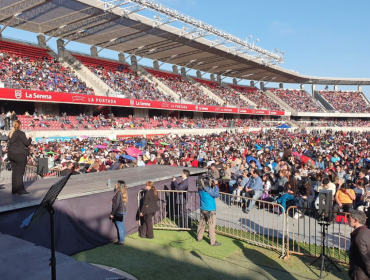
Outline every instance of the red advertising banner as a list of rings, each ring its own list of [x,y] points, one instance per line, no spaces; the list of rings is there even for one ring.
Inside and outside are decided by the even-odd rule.
[[[253,109],[249,109],[225,107],[212,106],[188,104],[157,101],[132,99],[91,95],[87,95],[53,92],[49,92],[19,89],[10,89],[4,88],[0,90],[0,99],[7,100],[23,101],[42,102],[81,104],[96,105],[102,105],[124,107],[144,108],[168,110],[190,111],[220,113],[246,114],[259,115],[276,115],[280,116],[285,115],[284,111],[274,111]]]

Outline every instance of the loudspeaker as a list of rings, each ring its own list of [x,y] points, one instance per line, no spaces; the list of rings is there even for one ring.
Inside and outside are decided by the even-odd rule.
[[[37,170],[37,174],[41,176],[46,173],[48,173],[48,158],[39,158],[38,163]]]
[[[331,190],[321,190],[319,193],[319,215],[324,217],[327,219],[331,219],[332,213],[332,199],[333,195]]]

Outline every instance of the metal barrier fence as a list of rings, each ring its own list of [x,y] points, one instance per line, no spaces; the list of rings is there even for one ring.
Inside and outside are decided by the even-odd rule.
[[[216,232],[220,234],[243,240],[261,247],[269,248],[280,252],[283,257],[285,254],[285,239],[286,217],[284,208],[282,206],[275,203],[252,199],[221,192],[217,204],[217,221]],[[253,201],[256,205],[249,211],[245,210]]]
[[[39,175],[37,172],[37,166],[27,165],[25,169],[25,174],[24,172],[23,180],[24,182],[40,180],[41,179],[52,178],[56,178],[61,176],[61,171],[51,171],[48,173]],[[10,162],[2,162],[0,165],[0,184],[10,184],[12,179],[11,180],[12,174]]]
[[[321,231],[322,229],[318,222],[320,217],[318,213],[317,209],[307,208],[300,208],[302,214],[299,219],[294,219],[292,218],[298,210],[296,206],[292,206],[287,209],[286,216],[287,216],[286,237],[287,250],[286,251],[287,255],[294,254],[316,257],[320,255],[323,245],[327,245],[327,255],[337,262],[349,263],[349,258],[347,252],[350,246],[350,234],[353,230],[346,224],[349,214],[342,212],[336,214],[342,216],[343,223],[332,222],[328,225],[326,237],[326,244],[322,244],[322,236]]]
[[[193,230],[197,228],[200,215],[199,209],[200,201],[198,192],[194,191],[163,190],[158,190],[159,203],[158,201],[159,211],[154,216],[154,229],[180,230]],[[141,210],[143,194],[142,189],[137,196],[139,209]],[[139,226],[140,224],[140,218],[139,220]]]
[[[217,208],[216,213],[217,220],[216,227],[216,233],[242,240],[263,247],[279,251],[283,257],[285,254],[285,241],[286,216],[284,209],[279,205],[274,203],[256,200],[224,193],[220,193],[219,198],[215,200]],[[159,210],[154,216],[154,229],[180,230],[196,230],[200,217],[200,199],[197,191],[158,190],[159,202]],[[253,209],[248,212],[238,205],[238,203],[250,204],[253,200],[259,209]],[[143,196],[143,192],[139,191],[137,197],[139,210],[141,206]],[[184,201],[184,195],[186,195],[186,199]],[[181,202],[187,201],[186,204]]]

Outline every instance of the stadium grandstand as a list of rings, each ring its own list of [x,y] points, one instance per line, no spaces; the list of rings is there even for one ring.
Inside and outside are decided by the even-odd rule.
[[[47,247],[46,239],[42,228],[22,233],[19,225],[25,219],[24,214],[40,203],[42,193],[50,187],[46,179],[53,183],[52,191],[63,182],[59,177],[72,178],[66,192],[59,193],[55,208],[49,203],[45,206],[52,218],[57,209],[56,221],[57,237],[55,246],[60,254],[72,255],[109,244],[123,245],[122,235],[133,234],[148,227],[147,231],[126,242],[124,247],[111,246],[119,250],[137,242],[148,242],[160,246],[150,231],[153,225],[160,230],[192,231],[199,225],[200,217],[215,218],[217,235],[233,239],[234,252],[250,248],[239,246],[235,239],[278,252],[283,258],[293,254],[316,257],[327,244],[335,261],[349,263],[348,250],[351,239],[347,213],[352,209],[362,209],[370,217],[370,103],[362,89],[370,84],[370,78],[320,77],[300,74],[283,66],[285,53],[276,48],[271,51],[258,46],[259,40],[243,39],[151,0],[1,0],[0,8],[0,130],[3,141],[0,156],[0,189],[16,199],[0,199],[0,240],[6,232],[13,237],[37,239],[36,246],[23,245],[28,247]],[[335,184],[334,190],[348,196],[342,203],[333,195],[333,218],[318,213],[319,191]],[[201,207],[203,186],[208,190],[215,186],[213,200],[216,196],[217,216]],[[13,135],[19,134],[25,147],[19,155],[24,161],[18,165],[12,156]],[[178,246],[168,246],[172,251],[202,245],[209,239],[191,236]],[[11,27],[35,37],[34,43],[4,35]],[[139,199],[152,193],[161,206],[152,212]],[[13,192],[12,186],[22,177],[26,183],[22,191]],[[206,253],[222,262],[224,258],[215,249]],[[60,268],[75,265],[59,256]],[[31,140],[26,141],[16,129],[20,127]],[[211,246],[219,246],[222,238],[217,241],[210,235]],[[326,224],[321,235],[317,222]],[[210,174],[202,182],[197,175]],[[355,195],[349,195],[347,191],[350,185]],[[178,186],[184,182],[189,185],[184,189]],[[330,224],[328,235],[335,238],[324,239]],[[232,255],[228,248],[222,254]],[[161,278],[159,271],[151,276]],[[145,247],[139,249],[149,256]],[[65,279],[85,279],[70,276]],[[110,213],[111,205],[118,208]],[[113,186],[115,199],[111,201]],[[67,275],[68,269],[59,269]],[[33,271],[40,269],[34,264]]]
[[[278,120],[286,121],[292,126],[298,126],[300,121],[351,118],[359,119],[366,122],[370,106],[360,87],[370,84],[370,79],[357,79],[305,76],[279,66],[284,60],[284,54],[276,50],[269,51],[206,24],[151,1],[136,0],[126,1],[75,0],[66,2],[33,0],[29,1],[4,1],[0,7],[1,23],[4,29],[11,27],[37,33],[38,44],[36,45],[2,37],[0,41],[0,61],[1,73],[0,80],[5,91],[1,98],[8,101],[2,107],[2,112],[14,111],[22,116],[26,111],[55,116],[67,111],[70,116],[82,114],[106,115],[110,112],[123,119],[133,115],[139,118],[168,117],[196,119],[200,118]],[[91,45],[90,54],[74,52],[66,49],[71,41]],[[105,49],[117,52],[117,60],[100,57],[99,53]],[[316,91],[315,85],[334,85],[334,91]],[[358,91],[342,91],[337,89],[342,85],[358,85]],[[138,64],[142,58],[153,60],[153,67]],[[48,43],[52,37],[58,38],[56,52]],[[150,11],[157,15],[152,19],[141,14],[141,10]],[[160,68],[164,63],[172,65],[173,73]],[[60,93],[76,94],[73,99],[56,96]],[[272,81],[279,84],[279,88],[267,88],[267,84]],[[180,30],[171,24],[175,21],[180,22],[185,26]],[[289,89],[289,83],[302,85],[300,89]],[[98,99],[82,97],[76,95],[99,96],[106,97]],[[305,84],[312,87],[312,95],[304,89]],[[233,83],[223,83],[224,78],[232,79]],[[190,70],[195,71],[196,77],[187,74]],[[250,85],[238,84],[242,81],[249,81]],[[53,18],[53,13],[58,13],[59,18]],[[54,104],[47,107],[48,102]]]

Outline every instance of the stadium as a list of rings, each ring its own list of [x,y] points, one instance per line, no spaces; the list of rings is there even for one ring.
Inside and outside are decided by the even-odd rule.
[[[8,253],[0,254],[0,260],[14,261],[7,254],[23,259],[31,257],[45,259],[53,233],[44,233],[49,225],[45,215],[31,230],[23,231],[18,226],[34,211],[50,187],[71,171],[82,175],[72,176],[56,202],[56,225],[57,275],[62,279],[152,279],[166,279],[181,266],[182,259],[164,275],[154,275],[163,271],[152,270],[146,274],[133,264],[125,266],[100,255],[113,253],[130,262],[130,254],[145,255],[145,245],[154,263],[161,254],[155,255],[165,244],[182,243],[175,248],[221,263],[213,268],[227,264],[222,262],[237,251],[246,252],[247,244],[276,253],[275,259],[302,256],[309,259],[320,256],[321,248],[327,248],[329,257],[345,272],[325,276],[341,279],[348,269],[351,228],[348,221],[350,210],[359,209],[369,215],[370,192],[369,183],[370,155],[370,104],[363,89],[370,85],[370,78],[349,78],[310,76],[283,67],[285,53],[276,48],[271,51],[261,47],[251,36],[243,39],[157,2],[149,0],[2,0],[0,6],[0,125],[5,134],[9,134],[16,120],[21,122],[22,128],[32,140],[23,178],[25,186],[32,193],[27,196],[12,196],[12,171],[6,141],[3,141],[1,173],[0,220],[1,244],[15,244],[27,252],[33,244],[45,251],[21,255],[15,245],[7,247]],[[217,221],[216,232],[225,247],[221,254],[194,236],[201,214],[197,186],[197,177],[212,171],[221,193],[217,200]],[[143,190],[153,180],[158,190],[160,210],[153,216],[155,235],[162,237],[162,241],[143,241],[136,237],[143,223],[137,215]],[[124,220],[128,251],[110,245],[116,240],[117,232],[109,218],[113,184],[123,178],[126,183],[129,202]],[[333,219],[328,227],[328,240],[323,239],[317,222],[320,218],[319,193],[327,177],[337,193],[344,184],[350,186],[356,198],[341,204],[333,194]],[[30,262],[27,267],[32,276],[8,270],[0,273],[1,279],[50,279],[49,268]],[[302,279],[296,272],[277,261],[268,268],[271,278]],[[186,204],[177,203],[183,190],[172,187],[171,178],[184,176],[183,168],[190,170]],[[244,274],[256,268],[249,265],[246,271],[220,271],[211,279],[260,279],[262,271],[244,278]],[[255,191],[249,197],[247,183],[256,169],[264,182],[263,194]],[[8,28],[28,32],[37,39],[37,43],[2,36]],[[188,275],[178,279],[204,279],[210,272],[200,265],[201,276]],[[68,47],[77,43],[86,49],[73,50]],[[323,267],[319,268],[310,277],[321,275]],[[107,52],[115,55],[116,59],[101,55]],[[259,252],[261,261],[266,262],[265,255]],[[306,177],[313,191],[304,183]],[[108,267],[94,266],[85,263],[104,265]]]

